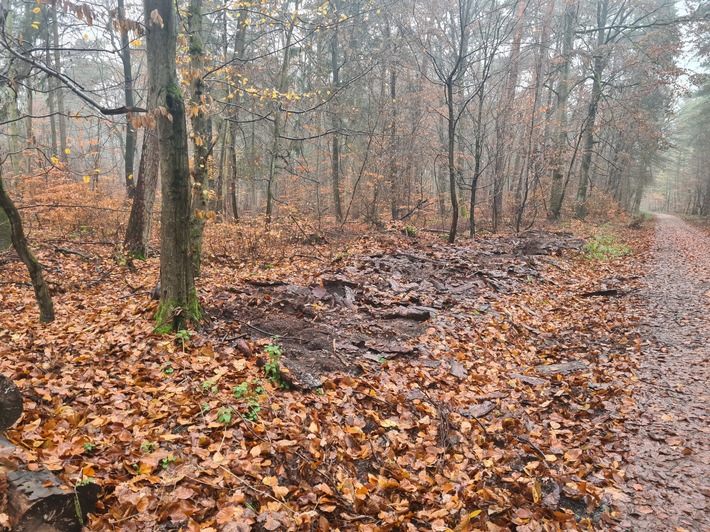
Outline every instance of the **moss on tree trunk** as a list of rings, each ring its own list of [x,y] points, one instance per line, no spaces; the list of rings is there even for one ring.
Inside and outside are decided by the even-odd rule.
[[[162,192],[161,221],[161,245],[160,302],[156,318],[156,332],[163,333],[182,329],[190,322],[196,322],[202,315],[195,288],[191,243],[191,233],[190,176],[185,106],[176,73],[176,21],[173,2],[169,0],[144,0],[147,53],[150,91],[155,90],[157,105],[168,111],[157,114]]]

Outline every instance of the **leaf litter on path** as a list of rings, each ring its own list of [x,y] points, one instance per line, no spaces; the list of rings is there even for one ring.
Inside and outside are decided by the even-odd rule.
[[[12,456],[32,466],[47,466],[72,483],[91,477],[105,489],[99,509],[88,524],[92,530],[274,530],[278,529],[405,530],[584,530],[613,528],[623,519],[615,506],[624,495],[627,424],[635,410],[629,387],[635,380],[634,354],[641,348],[632,298],[642,261],[627,257],[593,262],[577,252],[582,242],[570,235],[537,232],[448,246],[426,235],[411,239],[389,232],[353,240],[328,262],[299,259],[267,269],[206,257],[199,293],[208,315],[204,328],[184,342],[151,334],[154,304],[149,295],[158,267],[153,258],[136,274],[113,267],[105,249],[89,250],[100,259],[90,265],[70,256],[56,262],[49,248],[39,251],[54,287],[59,319],[45,328],[34,324],[34,309],[27,287],[16,285],[4,293],[0,317],[0,370],[19,385],[27,399],[21,423],[7,433],[16,446]],[[23,280],[19,264],[2,265],[6,278]],[[580,297],[582,293],[614,289],[617,297]],[[264,370],[276,361],[280,376]],[[274,362],[274,344],[283,352]]]
[[[659,214],[653,246],[648,263],[648,273],[637,304],[645,310],[643,326],[645,342],[639,357],[638,381],[634,387],[634,396],[638,404],[632,425],[635,430],[628,444],[633,457],[628,472],[630,486],[625,489],[624,508],[627,514],[620,527],[624,530],[710,530],[708,511],[710,507],[710,404],[710,299],[706,296],[710,283],[710,238],[675,217]]]

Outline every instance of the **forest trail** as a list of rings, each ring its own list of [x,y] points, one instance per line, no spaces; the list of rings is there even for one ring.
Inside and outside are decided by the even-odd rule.
[[[658,214],[655,237],[644,290],[642,295],[645,308],[644,338],[650,341],[642,352],[638,375],[639,381],[634,393],[639,411],[637,431],[629,443],[633,461],[628,470],[629,499],[622,530],[677,531],[710,531],[707,511],[710,506],[710,405],[710,280],[710,237],[673,216]]]

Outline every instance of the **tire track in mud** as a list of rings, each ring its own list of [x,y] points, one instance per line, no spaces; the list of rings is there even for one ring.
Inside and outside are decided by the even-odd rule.
[[[676,217],[658,214],[654,242],[642,296],[645,318],[642,332],[646,343],[640,355],[637,384],[634,391],[638,414],[629,444],[631,463],[627,470],[626,500],[622,506],[624,514],[620,527],[623,531],[710,531],[710,363],[710,238]]]

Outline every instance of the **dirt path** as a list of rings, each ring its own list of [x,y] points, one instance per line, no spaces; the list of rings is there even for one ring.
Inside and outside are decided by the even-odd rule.
[[[658,215],[652,259],[650,263],[643,297],[646,319],[644,337],[654,343],[643,349],[639,373],[639,382],[634,394],[639,407],[638,430],[630,442],[633,463],[628,469],[629,483],[626,515],[621,528],[630,531],[710,531],[710,366],[710,238],[675,217]]]

